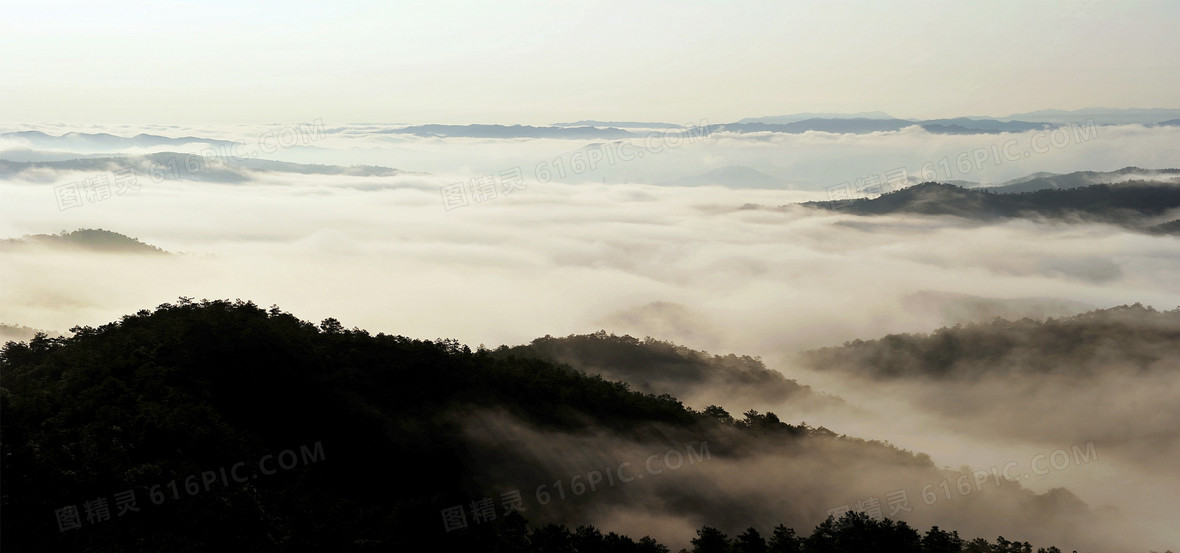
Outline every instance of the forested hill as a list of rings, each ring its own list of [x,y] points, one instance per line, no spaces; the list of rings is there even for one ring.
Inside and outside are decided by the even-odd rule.
[[[1079,378],[1121,372],[1137,375],[1153,371],[1180,370],[1180,308],[1163,312],[1136,304],[1089,312],[1064,318],[1007,320],[1001,319],[940,329],[928,334],[892,334],[876,340],[855,340],[836,347],[821,348],[807,353],[806,357],[816,370],[842,370],[877,379],[925,378],[975,380],[1007,376],[1056,373]]]
[[[79,229],[69,232],[63,231],[57,234],[36,234],[14,239],[0,239],[0,249],[30,249],[39,247],[58,249],[81,250],[110,253],[161,254],[169,253],[157,247],[118,233],[101,229]]]
[[[889,491],[856,486],[866,473],[885,474],[892,489],[906,485],[915,501],[923,483],[959,476],[935,468],[928,457],[779,420],[774,414],[749,411],[737,418],[714,406],[697,413],[669,395],[654,396],[538,359],[473,351],[451,340],[426,341],[346,329],[332,318],[314,326],[276,308],[262,309],[248,302],[182,300],[98,327],[74,327],[72,337],[8,342],[0,353],[0,485],[3,489],[0,546],[5,551],[338,551],[365,550],[612,551],[662,551],[657,542],[601,533],[586,525],[611,512],[630,513],[614,522],[672,520],[700,528],[701,551],[730,541],[718,534],[756,526],[769,537],[776,524],[811,525],[848,498]],[[1038,532],[1054,541],[1091,517],[1088,507],[1063,489],[1036,495],[1014,482],[997,481],[994,489],[950,502],[940,511],[949,521],[975,522],[983,512],[1004,512],[999,524],[1035,524],[1007,535]],[[852,551],[869,536],[889,536],[897,546],[879,551],[929,551],[905,523],[851,518],[839,527],[828,521],[804,540],[778,530],[780,551]],[[493,516],[467,511],[463,529],[448,528],[447,508],[477,509],[480,498],[494,498]],[[589,494],[577,491],[610,462],[621,480]],[[499,511],[507,486],[521,490],[524,515]],[[760,474],[760,485],[753,489],[725,480]],[[666,468],[652,473],[651,458],[661,458]],[[648,526],[642,522],[628,533],[640,537]],[[931,544],[953,538],[936,530]],[[744,531],[744,543],[755,543],[754,535]]]
[[[464,406],[500,406],[535,424],[571,430],[592,422],[617,429],[650,422],[691,426],[695,417],[673,400],[628,392],[623,385],[593,379],[537,361],[506,362],[472,352],[452,341],[431,342],[343,329],[330,319],[318,327],[290,315],[244,303],[216,302],[164,305],[97,328],[74,327],[71,339],[37,338],[26,344],[8,342],[0,358],[3,387],[3,550],[74,547],[95,551],[106,543],[135,544],[154,550],[189,550],[194,544],[231,550],[265,550],[287,542],[347,544],[365,536],[380,536],[382,544],[438,525],[437,496],[473,496],[457,425],[448,415]],[[54,510],[85,499],[137,488],[140,503],[148,502],[149,487],[184,475],[317,442],[323,443],[326,460],[251,486],[215,491],[159,507],[150,504],[136,516],[60,534],[54,526]]]
[[[894,334],[871,340],[858,340],[801,354],[800,362],[818,371],[838,372],[846,383],[887,391],[905,399],[908,409],[964,433],[1034,443],[1102,444],[1104,460],[1160,474],[1174,474],[1180,451],[1180,403],[1176,399],[1177,379],[1180,375],[1180,308],[1162,311],[1136,304],[1086,312],[1075,316],[1042,319],[996,320],[943,328],[930,333]]]
[[[806,202],[802,206],[857,215],[883,215],[896,213],[955,216],[978,221],[996,221],[1009,218],[1030,217],[1110,223],[1147,231],[1161,222],[1152,220],[1180,207],[1180,186],[1144,181],[1133,181],[1114,185],[1102,184],[1078,188],[1009,194],[992,193],[984,189],[969,189],[947,184],[927,182],[876,197],[840,201]]]
[[[502,347],[495,352],[499,356],[533,357],[560,364],[564,364],[588,374],[597,374],[606,379],[626,382],[641,392],[656,394],[669,394],[699,406],[724,402],[727,398],[741,397],[766,401],[806,401],[816,404],[841,402],[836,398],[816,393],[812,389],[767,368],[760,359],[732,354],[715,355],[649,337],[642,340],[627,335],[619,336],[600,331],[593,334],[538,338],[529,344],[510,348]]]

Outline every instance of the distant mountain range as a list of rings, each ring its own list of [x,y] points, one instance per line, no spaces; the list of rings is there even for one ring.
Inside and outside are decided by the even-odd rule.
[[[1006,132],[1022,132],[1041,129],[1051,125],[1046,123],[1019,121],[1001,121],[990,119],[975,119],[963,118],[924,120],[857,118],[811,118],[787,123],[771,123],[757,122],[714,125],[708,127],[709,132],[735,132],[739,133],[762,132],[772,132],[796,134],[810,131],[859,134],[875,132],[886,132],[897,131],[910,126],[919,126],[931,133],[944,134],[988,134]]]
[[[837,133],[851,133],[858,134],[863,133],[896,131],[915,124],[915,122],[898,119],[840,118],[827,119],[823,118],[813,118],[794,122],[778,124],[756,122],[752,123],[736,123],[711,125],[707,128],[708,132],[730,132],[741,133],[768,132],[798,134],[810,131],[815,131]]]
[[[740,124],[754,123],[777,124],[786,124],[811,119],[897,119],[884,112],[878,111],[873,111],[869,112],[861,112],[848,114],[842,113],[803,113],[773,116],[766,116],[754,118],[745,118],[736,122]]]
[[[1147,125],[1180,118],[1180,109],[1151,109],[1129,108],[1130,109],[1098,107],[1074,110],[1070,111],[1053,109],[1014,114],[998,119],[1007,120],[1033,120],[1056,124],[1084,123],[1092,119],[1095,124],[1104,125],[1140,124]]]
[[[705,126],[706,132],[731,132],[740,133],[769,132],[795,134],[811,131],[856,134],[897,131],[910,126],[920,126],[929,132],[943,134],[987,134],[1005,132],[1022,132],[1054,126],[1048,123],[1036,122],[962,118],[950,119],[918,120],[858,117],[836,117],[796,119],[792,115]],[[686,126],[668,123],[613,122],[580,121],[586,125],[565,124],[543,127],[512,125],[422,125],[377,131],[389,134],[409,134],[428,137],[600,139],[638,138],[646,135],[643,129],[688,132]]]
[[[1173,126],[1180,124],[1180,109],[1134,109],[1088,108],[1074,111],[1045,110],[1000,117],[967,117],[924,119],[895,118],[881,111],[853,113],[804,113],[746,118],[730,123],[706,125],[708,132],[771,132],[796,134],[810,131],[855,134],[895,131],[916,125],[931,133],[946,134],[985,134],[1027,131],[1072,124],[1123,125]],[[616,139],[642,137],[651,131],[686,131],[691,125],[663,122],[582,120],[541,126],[489,124],[473,124],[467,125],[437,124],[414,125],[397,128],[361,127],[360,130],[377,134],[405,134],[426,137],[591,139]],[[36,150],[84,152],[113,152],[135,147],[179,146],[189,144],[233,147],[234,142],[193,136],[173,137],[145,134],[123,137],[105,133],[71,133],[55,136],[34,130],[0,133],[0,140],[10,139]],[[351,127],[337,127],[323,131],[330,134],[359,130]],[[11,153],[0,152],[0,157],[14,157]]]
[[[748,133],[763,132],[798,134],[811,131],[832,133],[861,134],[876,132],[892,132],[917,125],[932,134],[980,134],[1017,133],[1072,124],[1088,124],[1088,120],[1061,122],[964,117],[926,120],[847,116],[799,118],[787,115],[743,120],[735,123],[713,124],[704,126],[707,133],[720,132]],[[671,123],[606,122],[588,120],[575,123],[565,123],[543,127],[512,125],[422,125],[378,131],[379,133],[406,134],[428,137],[605,139],[635,138],[644,136],[651,130],[678,130],[689,132],[685,126]],[[1167,115],[1162,115],[1143,124],[1166,123]],[[1117,124],[1101,123],[1095,119],[1094,124]]]
[[[879,111],[848,114],[834,113],[806,113],[741,119],[737,123],[756,123],[779,124],[791,123],[811,119],[862,119],[901,120],[916,123],[925,123],[936,124],[940,121],[971,121],[1026,122],[1030,121],[1053,125],[1082,124],[1092,121],[1097,125],[1150,124],[1163,124],[1169,120],[1174,121],[1180,118],[1180,109],[1129,109],[1098,107],[1068,111],[1052,109],[1013,114],[1006,116],[974,116],[940,120],[936,119],[924,120],[909,118],[896,118]]]
[[[687,126],[673,123],[655,122],[604,121],[590,120],[583,120],[570,123],[555,123],[549,126],[566,128],[573,127],[596,127],[600,128],[605,127],[628,128],[651,129],[683,129]]]
[[[405,173],[397,169],[377,166],[344,166],[295,163],[251,158],[236,159],[232,157],[203,158],[199,155],[173,152],[161,152],[139,156],[111,157],[92,157],[55,161],[12,161],[0,159],[0,178],[19,178],[26,172],[47,169],[62,171],[107,171],[130,170],[141,176],[163,180],[181,180],[226,183],[240,183],[254,180],[251,171],[306,174],[389,177]]]
[[[515,125],[446,125],[430,124],[413,126],[397,129],[391,129],[377,132],[381,134],[409,134],[425,137],[507,138],[552,138],[575,139],[613,139],[640,136],[628,131],[612,127],[601,128],[592,126],[566,127],[551,126],[543,127]]]
[[[136,147],[180,146],[188,144],[207,144],[213,146],[234,146],[233,142],[229,141],[189,136],[183,137],[166,137],[157,135],[141,134],[130,137],[125,137],[104,133],[84,133],[72,132],[57,136],[34,130],[4,133],[0,134],[0,139],[17,139],[28,142],[31,147],[37,149],[53,149],[68,148],[74,151],[92,151],[107,152]]]

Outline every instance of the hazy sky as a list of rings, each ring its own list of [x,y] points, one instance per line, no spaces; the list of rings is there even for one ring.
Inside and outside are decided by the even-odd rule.
[[[883,110],[900,117],[995,115],[1049,108],[1116,107],[1176,107],[1180,102],[1180,2],[857,2],[845,3],[755,2],[386,2],[63,1],[19,3],[4,0],[0,12],[0,121],[90,123],[286,122],[319,119],[334,122],[548,123],[586,118],[724,122],[744,117],[798,112]]]

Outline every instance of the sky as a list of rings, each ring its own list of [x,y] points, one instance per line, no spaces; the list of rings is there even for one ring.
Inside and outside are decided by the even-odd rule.
[[[1180,87],[1180,2],[642,2],[331,2],[50,1],[22,4],[5,0],[0,9],[0,122],[181,124],[293,122],[320,119],[334,123],[466,123],[541,124],[579,120],[731,121],[746,117],[803,112],[885,111],[897,117],[1001,116],[1040,109],[1177,107]]]

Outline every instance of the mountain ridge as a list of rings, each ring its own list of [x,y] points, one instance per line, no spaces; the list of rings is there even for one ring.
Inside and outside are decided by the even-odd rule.
[[[1097,184],[1084,187],[1058,190],[1050,189],[1008,194],[994,193],[986,189],[972,189],[934,182],[926,182],[872,198],[798,203],[805,208],[857,215],[882,215],[899,213],[942,216],[947,215],[982,222],[994,222],[1006,219],[1036,217],[1065,221],[1074,220],[1115,224],[1144,232],[1161,222],[1152,220],[1180,207],[1180,186],[1144,181],[1130,181],[1116,184]]]

